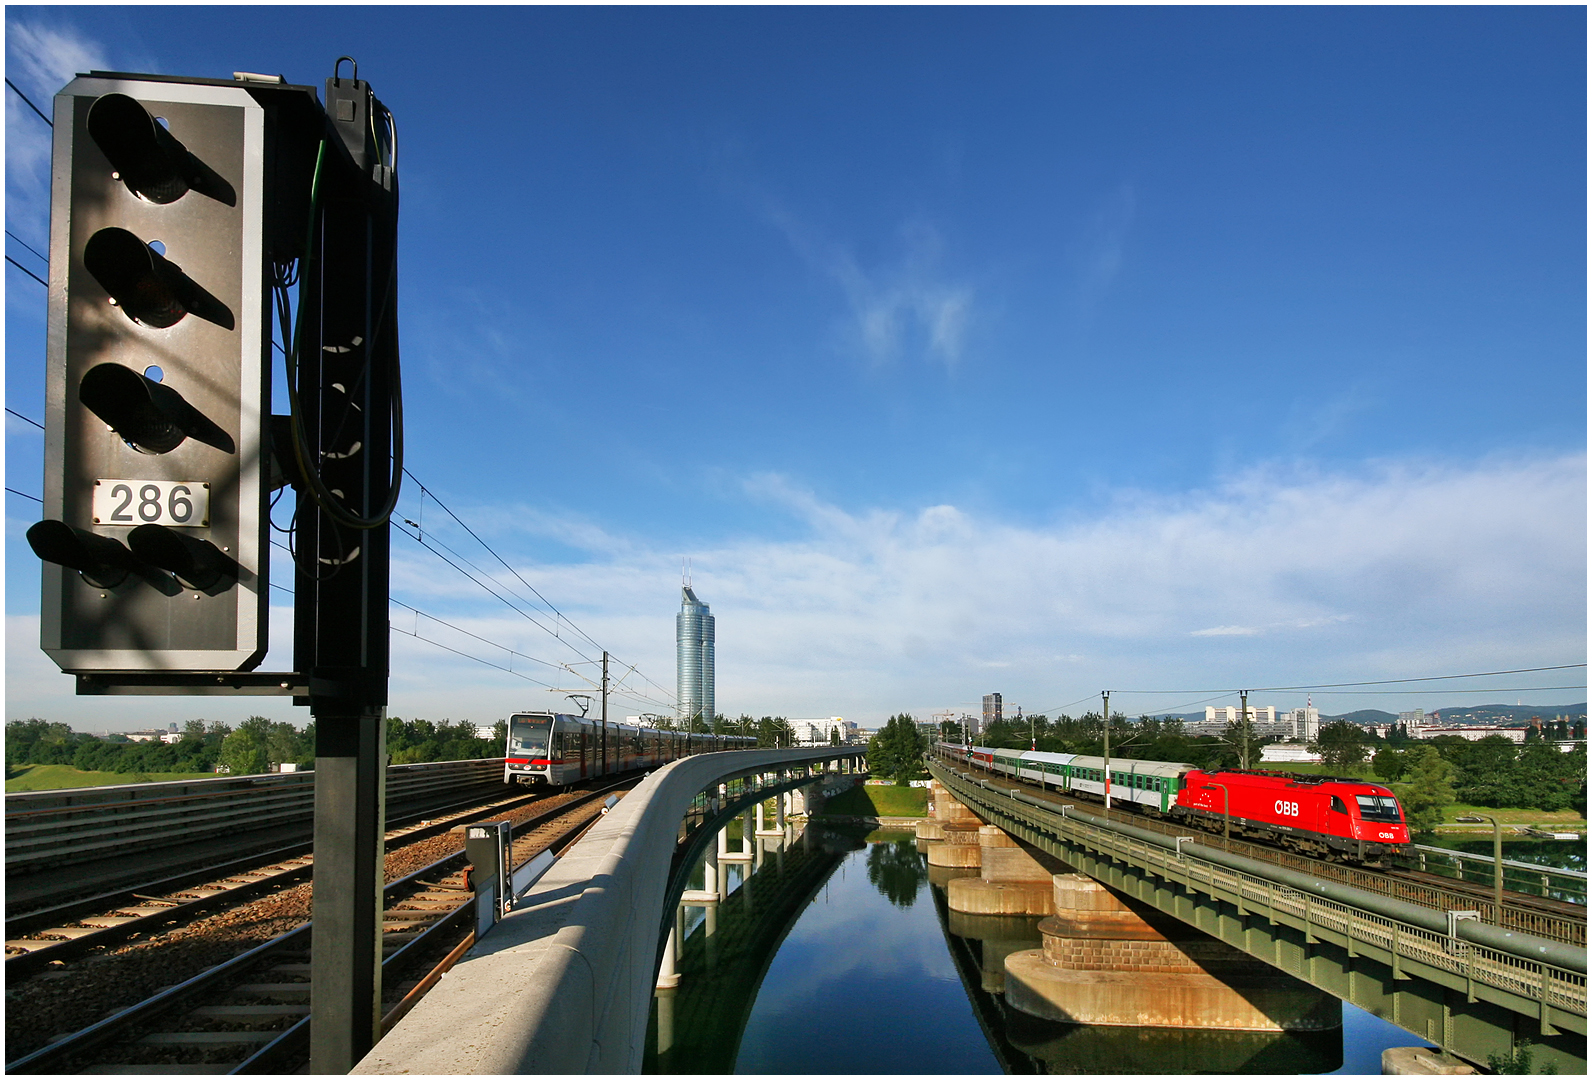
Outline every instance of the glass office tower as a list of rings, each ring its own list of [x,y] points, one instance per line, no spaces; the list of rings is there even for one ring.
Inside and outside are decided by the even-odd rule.
[[[690,586],[683,586],[681,611],[677,614],[677,720],[683,724],[695,716],[700,716],[705,724],[711,726],[715,714],[714,681],[715,622],[708,605],[698,600]]]

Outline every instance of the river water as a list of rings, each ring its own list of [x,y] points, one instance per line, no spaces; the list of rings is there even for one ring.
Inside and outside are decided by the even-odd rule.
[[[750,890],[735,891],[716,907],[711,936],[704,908],[684,909],[679,988],[654,1001],[646,1073],[946,1074],[951,1073],[1378,1073],[1384,1048],[1430,1044],[1345,1002],[1342,1030],[1303,1036],[1054,1025],[1008,1009],[980,970],[985,948],[995,949],[987,969],[1000,971],[998,957],[1020,938],[1039,948],[1038,917],[969,920],[949,913],[910,832],[850,832],[816,825],[786,850],[763,859]],[[746,875],[735,865],[727,883],[732,891]]]

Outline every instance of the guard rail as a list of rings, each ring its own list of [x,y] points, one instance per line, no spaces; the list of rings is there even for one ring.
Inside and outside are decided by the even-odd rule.
[[[7,794],[5,806],[5,868],[8,875],[92,861],[109,855],[154,850],[246,831],[312,825],[314,804],[314,771]],[[502,783],[503,758],[388,766],[385,797],[389,816],[417,812]]]

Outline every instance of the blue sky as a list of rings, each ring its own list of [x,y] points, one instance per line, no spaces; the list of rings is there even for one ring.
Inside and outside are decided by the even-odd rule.
[[[6,8],[7,75],[39,104],[88,67],[216,77],[251,69],[318,86],[346,52],[398,119],[402,196],[400,289],[410,467],[423,483],[592,638],[659,684],[615,709],[655,711],[674,688],[673,628],[683,556],[718,620],[718,702],[726,713],[845,716],[871,727],[893,712],[972,708],[984,692],[1051,712],[1110,686],[1130,713],[1186,706],[1229,688],[1389,679],[1585,662],[1586,641],[1586,17],[1583,8],[863,9],[11,8]],[[302,712],[269,700],[77,699],[37,646],[38,570],[21,536],[38,504],[6,496],[7,719],[34,714],[94,727]],[[404,537],[395,537],[394,597],[503,649],[395,609],[394,623],[496,663],[513,651],[554,665],[585,660]],[[392,712],[483,721],[563,701],[540,685],[397,634]],[[46,251],[48,129],[7,90],[7,229]],[[6,396],[10,408],[41,419],[44,289],[8,265]],[[1531,694],[1316,694],[1325,710],[1584,700],[1582,671],[1449,684],[1450,688],[1574,686]],[[7,417],[7,486],[36,495],[42,482],[38,431]],[[412,488],[400,510],[483,567],[493,560]],[[514,667],[565,690],[579,678],[515,659]],[[8,236],[8,255],[43,270]],[[291,666],[287,643],[265,665]]]

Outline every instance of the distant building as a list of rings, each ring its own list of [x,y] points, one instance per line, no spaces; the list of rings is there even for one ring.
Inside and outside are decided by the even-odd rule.
[[[983,698],[982,723],[979,732],[987,731],[992,724],[1002,720],[1002,695],[999,693],[985,694]]]
[[[1323,760],[1320,754],[1308,751],[1304,746],[1278,743],[1262,746],[1260,761],[1265,764],[1280,763],[1318,764]]]
[[[789,719],[788,721],[795,733],[796,746],[829,745],[832,741],[832,736],[838,733],[841,744],[848,744],[859,741],[859,729],[856,723],[845,720],[841,717],[812,719]]]
[[[1411,736],[1418,739],[1429,740],[1441,736],[1457,736],[1470,741],[1479,741],[1493,735],[1500,735],[1515,743],[1524,743],[1526,727],[1508,728],[1495,725],[1475,725],[1473,726],[1451,726],[1447,727],[1425,726],[1410,731]]]
[[[1235,706],[1216,707],[1206,706],[1206,722],[1236,723],[1239,718],[1239,707]],[[1274,706],[1260,706],[1250,705],[1247,710],[1249,719],[1252,724],[1264,724],[1271,725],[1276,723],[1276,712]]]
[[[682,604],[676,620],[677,640],[677,720],[684,725],[696,716],[710,726],[715,715],[715,622],[708,605],[699,601],[688,584],[682,587]]]
[[[1291,710],[1284,714],[1283,720],[1290,726],[1290,738],[1305,741],[1313,740],[1319,736],[1320,726],[1320,718],[1319,709],[1310,704],[1303,708]]]

